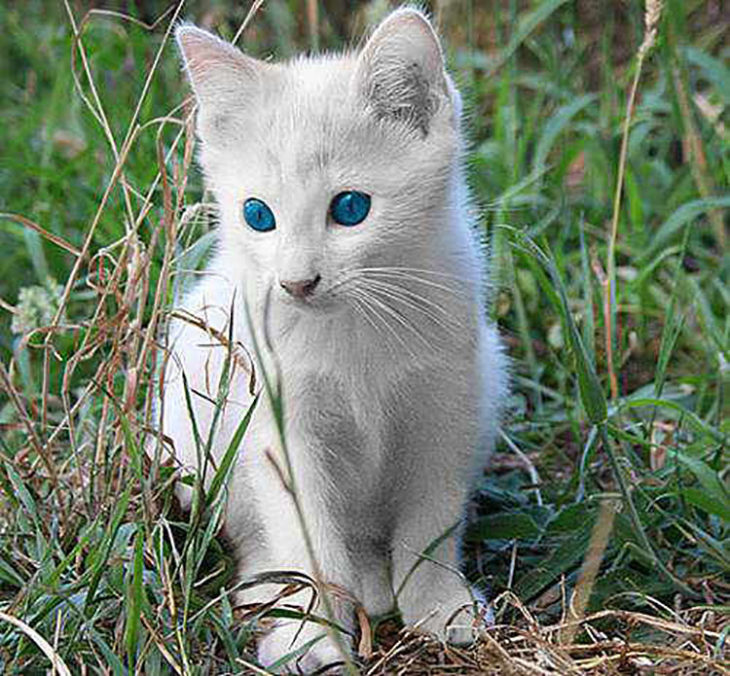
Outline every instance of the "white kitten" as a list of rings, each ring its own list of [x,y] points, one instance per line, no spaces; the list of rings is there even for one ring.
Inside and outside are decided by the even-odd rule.
[[[296,59],[282,65],[258,61],[192,25],[179,28],[177,38],[197,100],[201,164],[220,207],[219,248],[206,277],[183,301],[183,310],[211,326],[209,334],[191,322],[176,321],[169,336],[173,355],[166,367],[162,425],[181,464],[193,468],[200,465],[180,371],[185,372],[201,437],[208,437],[226,348],[215,344],[216,331],[252,348],[244,307],[249,308],[258,345],[271,345],[281,371],[286,439],[296,486],[323,579],[346,588],[374,616],[398,607],[406,624],[447,636],[449,618],[473,597],[458,575],[458,536],[445,537],[430,553],[418,566],[419,554],[460,523],[474,477],[493,442],[506,389],[504,362],[496,333],[484,320],[483,261],[474,231],[461,164],[460,98],[444,69],[439,41],[426,18],[415,9],[400,9],[386,18],[359,53]],[[293,502],[267,452],[286,468],[270,406],[262,397],[240,449],[229,488],[226,525],[236,544],[242,578],[267,570],[313,571]],[[325,632],[319,624],[282,621],[260,641],[259,658],[266,665]],[[219,459],[252,400],[248,373],[238,368],[216,432],[212,454]],[[304,673],[342,657],[331,637],[323,637],[297,663]],[[260,586],[239,596],[240,602],[267,601],[273,591]],[[334,600],[338,622],[352,627],[351,606]],[[274,359],[267,351],[260,366],[273,373]],[[306,606],[310,596],[303,594],[294,601]]]

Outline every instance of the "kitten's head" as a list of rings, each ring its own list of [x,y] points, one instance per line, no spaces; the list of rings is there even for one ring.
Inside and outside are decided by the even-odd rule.
[[[459,150],[459,96],[445,72],[439,41],[427,19],[415,9],[401,9],[389,15],[357,53],[298,59],[282,64],[258,61],[205,31],[186,25],[178,29],[177,38],[198,104],[198,132],[201,142],[201,163],[221,208],[221,250],[229,264],[237,267],[248,293],[272,290],[274,301],[307,310],[344,307],[357,291],[357,278],[363,268],[427,265],[429,255],[437,254],[449,216],[450,198]]]

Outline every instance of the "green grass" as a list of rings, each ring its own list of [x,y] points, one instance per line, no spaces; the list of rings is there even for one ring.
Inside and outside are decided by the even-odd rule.
[[[602,3],[599,10],[564,1],[482,3],[463,1],[442,4],[440,15],[453,69],[468,102],[471,147],[468,169],[491,242],[494,305],[512,360],[514,390],[504,438],[478,492],[467,540],[468,575],[494,592],[511,589],[546,623],[561,619],[561,590],[575,588],[601,505],[618,506],[595,584],[588,584],[588,609],[627,608],[664,616],[698,607],[714,611],[711,630],[727,636],[730,563],[730,251],[727,244],[730,188],[730,19],[712,3],[667,1],[654,48],[645,58],[629,132],[615,252],[615,296],[606,304],[605,280],[611,278],[610,236],[626,102],[643,36],[643,8],[637,3]],[[87,255],[64,294],[76,257],[15,217],[0,218],[0,387],[0,672],[11,674],[45,673],[51,662],[26,631],[2,618],[9,615],[40,633],[75,674],[84,666],[92,673],[225,673],[253,660],[252,622],[242,621],[224,593],[233,586],[231,554],[217,532],[222,513],[226,466],[220,467],[213,494],[199,496],[191,515],[178,513],[172,497],[173,471],[145,458],[158,332],[184,270],[200,266],[211,240],[207,212],[185,210],[206,199],[199,174],[190,164],[190,148],[181,105],[187,92],[172,45],[165,46],[145,96],[139,100],[172,15],[151,31],[115,16],[91,15],[81,33],[95,88],[86,79],[80,52],[72,65],[72,30],[64,6],[33,0],[0,6],[0,152],[0,212],[25,217],[78,251],[91,229]],[[311,39],[302,2],[269,0],[244,35],[245,48],[258,55],[288,56],[309,47]],[[180,16],[212,20],[214,28],[230,39],[246,14],[239,2],[192,2]],[[320,48],[338,48],[350,37],[341,2],[321,6]],[[56,314],[60,330],[23,337],[17,330],[47,326]],[[131,127],[134,139],[117,173],[115,155],[122,152]],[[149,18],[165,10],[164,3],[144,2]],[[354,13],[355,38],[365,25],[366,11]],[[105,118],[101,125],[81,97],[82,92]]]

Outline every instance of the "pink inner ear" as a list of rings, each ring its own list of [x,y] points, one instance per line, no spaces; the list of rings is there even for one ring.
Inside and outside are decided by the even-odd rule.
[[[205,80],[218,69],[230,72],[241,71],[246,72],[251,68],[247,61],[254,61],[246,57],[234,47],[216,37],[197,28],[183,28],[178,31],[177,37],[191,80],[196,88],[204,84]]]

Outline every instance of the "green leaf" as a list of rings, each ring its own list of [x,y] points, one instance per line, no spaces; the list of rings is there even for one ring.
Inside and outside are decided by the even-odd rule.
[[[570,504],[560,509],[550,521],[547,527],[547,531],[548,535],[564,533],[570,533],[578,531],[584,527],[587,520],[592,522],[595,518],[596,514],[595,502],[592,501],[579,503]]]
[[[107,564],[115,539],[127,510],[133,486],[128,485],[116,504],[114,513],[102,539],[97,543],[95,548],[89,557],[93,571],[85,601],[85,612],[89,612],[97,590],[106,569]]]
[[[708,514],[713,514],[723,519],[726,523],[730,524],[730,506],[727,504],[723,504],[715,500],[702,489],[690,487],[681,488],[681,494],[685,500]]]
[[[125,644],[129,663],[133,672],[138,652],[138,643],[141,620],[142,605],[144,550],[144,533],[141,524],[137,529],[134,546],[134,561],[126,608]]]
[[[717,323],[709,300],[705,292],[696,279],[692,277],[688,277],[687,282],[691,291],[691,301],[695,309],[704,334],[713,342],[717,350],[725,355],[725,360],[730,361],[730,345],[726,339]]]
[[[539,537],[540,529],[535,521],[528,514],[517,512],[505,512],[503,513],[493,514],[479,518],[468,530],[466,538],[470,541],[477,541],[501,539],[505,540],[518,539],[525,540]]]
[[[494,72],[506,62],[524,41],[538,26],[544,22],[558,9],[568,0],[543,0],[531,11],[523,13],[519,20],[516,30],[513,33],[507,45],[495,60],[489,64],[489,73]]]
[[[21,588],[25,586],[27,582],[24,575],[15,566],[11,557],[4,552],[0,552],[0,581],[13,586]]]
[[[552,259],[528,237],[522,236],[520,241],[541,263],[543,267],[547,270],[555,290],[544,287],[546,293],[558,312],[575,358],[579,389],[582,403],[591,424],[599,424],[606,420],[607,414],[607,405],[604,393],[597,376],[593,364],[586,350],[569,306],[568,297],[563,281]],[[539,278],[540,284],[545,284],[544,280]]]
[[[590,538],[593,523],[592,519],[584,519],[580,529],[567,536],[555,547],[551,541],[552,553],[536,565],[518,581],[515,587],[515,593],[527,603],[545,588],[576,567],[584,557]]]
[[[215,502],[221,489],[227,482],[231,468],[244,436],[248,428],[254,411],[258,403],[260,393],[255,396],[246,413],[237,428],[233,436],[214,476],[206,496],[206,506],[210,507]]]
[[[590,264],[588,248],[585,239],[585,222],[582,214],[579,223],[579,235],[581,259],[581,269],[583,280],[583,299],[585,307],[583,326],[583,340],[589,360],[595,364],[595,329],[594,314],[593,291],[591,282],[592,278],[590,270]]]
[[[702,487],[702,504],[698,504],[702,509],[718,516],[730,523],[730,494],[720,478],[719,474],[702,460],[677,452],[674,456],[676,460],[692,472]],[[688,496],[693,496],[695,500],[699,498],[693,493],[689,493]],[[684,493],[692,489],[684,489]]]
[[[706,423],[693,412],[688,409],[677,402],[659,398],[639,397],[626,399],[622,401],[619,409],[626,407],[633,408],[637,408],[654,406],[672,410],[680,414],[685,422],[697,432],[711,438],[717,442],[723,442],[723,435],[717,430]]]
[[[696,524],[686,519],[681,523],[691,530],[692,534],[700,548],[719,563],[725,570],[730,571],[730,552],[726,544],[719,541],[710,535]]]
[[[10,463],[6,462],[4,464],[8,478],[9,478],[16,496],[20,501],[28,515],[37,523],[39,522],[39,517],[37,505],[31,493],[26,486],[23,480]]]
[[[43,247],[43,241],[39,233],[29,228],[24,228],[23,234],[29,257],[30,257],[35,273],[39,283],[44,284],[49,276],[49,269]]]
[[[716,196],[696,200],[688,202],[679,207],[658,229],[647,252],[643,255],[642,260],[647,261],[654,257],[665,245],[685,224],[703,214],[714,209],[721,209],[730,207],[730,196]]]
[[[559,135],[568,125],[572,119],[576,115],[583,109],[596,100],[597,96],[594,94],[586,94],[575,99],[557,110],[549,119],[544,129],[536,148],[535,157],[533,164],[533,173],[539,174],[544,173],[548,155]]]
[[[707,52],[691,46],[686,46],[685,53],[688,61],[699,68],[704,76],[715,88],[717,92],[724,100],[726,105],[730,105],[730,70],[718,59],[714,57]]]
[[[121,661],[99,632],[95,631],[91,626],[87,626],[85,629],[89,634],[96,646],[103,655],[105,660],[104,668],[111,667],[115,676],[128,676],[128,672],[121,663]]]
[[[641,187],[634,173],[628,165],[625,174],[625,188],[627,205],[631,224],[632,234],[632,240],[638,247],[644,243],[645,235],[644,202]]]
[[[291,651],[271,664],[268,668],[271,673],[279,673],[279,669],[284,666],[293,661],[296,663],[296,661],[300,656],[305,654],[313,645],[325,638],[325,633],[312,639],[303,644],[299,647]]]

